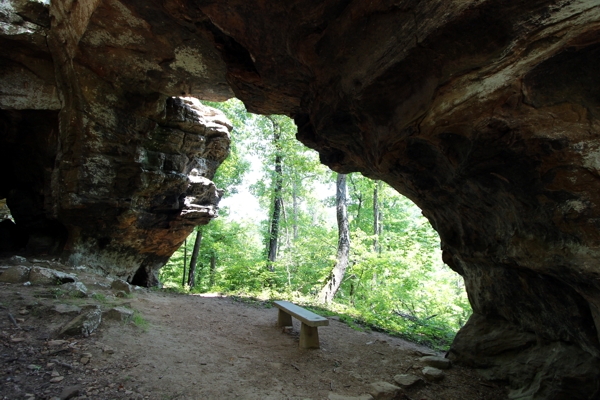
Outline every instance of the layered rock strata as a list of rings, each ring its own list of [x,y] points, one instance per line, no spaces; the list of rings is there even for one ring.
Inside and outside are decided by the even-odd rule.
[[[33,254],[60,254],[75,264],[92,266],[141,285],[157,285],[155,274],[195,226],[207,223],[216,216],[220,193],[211,180],[218,166],[228,154],[230,124],[220,111],[205,107],[193,98],[174,98],[169,96],[208,93],[212,99],[222,99],[231,94],[229,88],[221,84],[224,67],[219,59],[205,61],[211,68],[200,65],[198,47],[207,47],[207,42],[173,26],[155,29],[118,2],[55,2],[49,7],[40,1],[3,1],[1,10],[0,117],[2,129],[0,198],[6,198],[15,221],[7,248],[24,248]],[[117,40],[121,25],[137,31],[138,36]]]
[[[600,78],[596,71],[600,60],[600,3],[587,0],[386,1],[292,0],[280,2],[189,0],[105,0],[53,1],[47,14],[28,11],[26,0],[3,1],[3,13],[9,3],[17,16],[3,23],[0,105],[13,120],[28,121],[24,113],[42,113],[45,127],[35,132],[42,137],[58,135],[55,165],[42,163],[50,179],[39,179],[35,186],[45,188],[40,215],[61,222],[69,231],[66,251],[74,256],[88,252],[112,261],[122,250],[103,246],[102,235],[83,236],[80,221],[88,216],[97,233],[128,225],[133,219],[115,219],[127,206],[103,188],[128,181],[130,170],[111,174],[103,155],[116,159],[139,132],[154,132],[150,125],[168,126],[160,117],[165,97],[184,94],[219,100],[235,93],[251,111],[293,115],[299,128],[298,139],[319,151],[323,162],[338,172],[356,171],[387,182],[417,203],[440,235],[445,262],[464,277],[475,314],[458,335],[450,353],[454,361],[479,368],[490,378],[510,380],[514,398],[595,398],[599,396],[600,342],[600,197]],[[98,212],[87,206],[87,193],[106,200]],[[42,158],[45,147],[28,146],[27,152]],[[161,255],[153,262],[135,261],[147,268],[157,268]],[[163,201],[146,207],[163,207],[158,215],[175,202]],[[139,254],[146,254],[157,242],[148,242]]]

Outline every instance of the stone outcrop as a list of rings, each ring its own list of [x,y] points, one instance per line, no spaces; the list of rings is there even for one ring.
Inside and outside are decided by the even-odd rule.
[[[52,6],[33,0],[2,1],[0,12],[0,80],[1,168],[0,198],[6,198],[16,224],[4,223],[12,241],[3,250],[24,248],[32,254],[62,254],[73,263],[95,267],[141,285],[157,284],[155,274],[196,225],[205,224],[217,215],[217,206],[221,194],[211,181],[216,169],[228,154],[230,123],[219,111],[203,106],[194,98],[169,96],[192,95],[223,99],[232,94],[224,80],[224,66],[212,44],[205,39],[180,28],[175,21],[161,22],[159,30],[119,2],[53,2]],[[156,24],[162,17],[154,15]]]
[[[190,154],[172,147],[200,134],[186,129],[174,115],[190,114],[193,105],[167,96],[192,96],[216,100],[236,95],[254,112],[288,114],[296,119],[299,140],[319,151],[323,162],[338,172],[356,171],[387,182],[414,201],[440,234],[445,262],[464,277],[475,314],[459,334],[449,356],[455,362],[476,366],[495,379],[510,379],[514,395],[523,398],[596,398],[600,393],[597,372],[600,365],[600,196],[600,90],[600,4],[588,0],[385,1],[296,1],[275,2],[191,0],[53,0],[51,5],[27,0],[4,0],[0,9],[0,115],[2,131],[0,138],[0,198],[6,197],[16,222],[27,231],[32,250],[69,254],[73,262],[94,263],[125,278],[146,284],[193,224],[210,219],[209,210],[194,207],[184,213],[194,163],[187,164],[177,157]],[[222,154],[206,164],[209,171],[226,152],[224,127],[216,146]],[[548,354],[560,354],[570,361],[563,365]],[[218,192],[206,182],[209,198]],[[540,361],[523,364],[524,357]]]

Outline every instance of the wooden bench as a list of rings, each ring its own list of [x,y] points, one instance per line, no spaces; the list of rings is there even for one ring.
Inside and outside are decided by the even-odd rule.
[[[320,348],[318,332],[318,326],[329,326],[329,320],[325,318],[287,301],[274,301],[274,305],[279,309],[277,326],[281,327],[286,326],[292,326],[292,316],[301,321],[300,339],[299,348]]]

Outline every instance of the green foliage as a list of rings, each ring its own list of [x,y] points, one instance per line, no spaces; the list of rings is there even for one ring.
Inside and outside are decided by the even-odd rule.
[[[93,298],[102,304],[107,304],[108,302],[106,296],[100,293],[93,293],[91,297]]]
[[[348,210],[351,234],[351,249],[350,264],[339,291],[327,311],[315,303],[315,296],[323,286],[335,262],[338,234],[333,210],[335,193],[334,175],[319,163],[317,154],[301,145],[295,138],[296,128],[289,118],[281,116],[264,117],[249,114],[238,100],[218,104],[234,124],[232,155],[227,164],[220,168],[216,178],[234,194],[236,186],[246,185],[244,173],[249,170],[248,160],[253,159],[262,165],[261,176],[251,187],[251,191],[258,199],[265,214],[261,221],[234,220],[225,215],[202,227],[202,243],[198,259],[194,292],[218,292],[269,300],[284,299],[319,308],[318,314],[334,313],[355,329],[381,330],[418,342],[445,349],[459,328],[465,323],[471,313],[462,278],[442,263],[439,238],[417,206],[385,184],[380,185],[358,174],[348,176]],[[283,192],[283,210],[279,233],[279,253],[272,272],[266,267],[265,246],[273,204],[274,158],[278,154],[282,157]],[[183,245],[160,272],[161,283],[170,290],[189,292],[191,288],[181,287],[183,268]],[[374,232],[374,187],[378,188],[377,200],[382,228],[377,236]],[[194,241],[193,233],[187,240],[188,265]],[[276,128],[280,130],[280,141],[272,141]],[[212,258],[215,270],[210,271]]]
[[[132,319],[132,323],[137,327],[141,329],[142,331],[147,332],[147,331],[149,327],[149,323],[138,311],[134,311],[134,313]]]

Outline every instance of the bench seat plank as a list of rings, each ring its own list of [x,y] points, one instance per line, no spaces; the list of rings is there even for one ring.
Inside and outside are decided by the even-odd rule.
[[[328,326],[330,321],[326,318],[318,315],[314,313],[287,301],[274,301],[274,305],[280,309],[283,310],[296,318],[301,321],[308,326],[314,327],[321,326]]]

